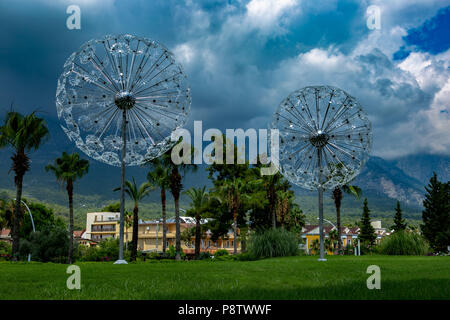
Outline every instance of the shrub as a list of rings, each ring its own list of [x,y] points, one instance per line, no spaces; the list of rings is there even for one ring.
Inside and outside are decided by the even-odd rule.
[[[243,253],[235,255],[233,256],[239,261],[253,261],[258,259],[258,258],[254,256],[247,252]]]
[[[227,255],[229,255],[229,252],[227,250],[223,249],[221,249],[217,250],[214,254],[214,257],[222,256]]]
[[[162,258],[161,254],[160,254],[157,252],[150,252],[148,256],[149,259],[158,260],[160,260]]]
[[[283,228],[276,229],[268,229],[262,232],[250,234],[249,244],[249,248],[248,252],[251,256],[256,257],[271,257],[290,256],[294,256],[298,254],[298,242],[295,234],[286,230]]]
[[[353,246],[347,243],[347,244],[343,250],[343,254],[346,255],[354,255],[354,250],[356,250]]]
[[[114,261],[118,259],[119,247],[119,239],[108,238],[100,242],[97,249],[99,252],[100,261]]]
[[[45,262],[58,262],[62,263],[67,261],[69,241],[68,232],[64,229],[57,227],[45,227],[43,230],[32,233],[29,241],[25,240],[21,241],[19,251],[20,256],[25,258],[30,252],[33,260]]]
[[[76,260],[83,261],[100,261],[101,257],[100,258],[100,253],[97,247],[89,247],[81,245],[79,245],[77,253]]]
[[[76,259],[80,261],[101,261],[106,262],[111,261],[115,261],[118,259],[119,245],[119,239],[108,238],[99,242],[99,245],[94,247],[78,246],[78,250],[76,252]],[[130,251],[124,251],[124,259],[129,261],[130,257]]]
[[[176,257],[176,250],[175,246],[171,245],[166,252],[166,258],[173,259],[177,258]],[[181,250],[181,258],[184,259],[186,255],[185,254],[183,251],[182,247]]]
[[[429,246],[425,239],[420,235],[416,233],[401,230],[396,232],[382,240],[380,244],[375,249],[377,253],[388,255],[426,255],[429,250]]]
[[[9,243],[5,241],[0,241],[0,261],[3,260],[10,260],[11,258],[12,249],[12,245]]]
[[[231,255],[222,255],[218,256],[214,256],[213,262],[214,261],[231,261],[236,260],[235,256]]]
[[[211,254],[208,252],[201,252],[199,258],[201,260],[207,260],[211,259]]]

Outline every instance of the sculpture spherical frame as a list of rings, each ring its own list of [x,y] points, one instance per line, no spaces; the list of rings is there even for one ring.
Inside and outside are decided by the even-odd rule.
[[[173,146],[170,136],[172,132],[183,125],[187,119],[191,103],[190,90],[183,70],[166,47],[156,41],[125,34],[126,35],[110,35],[100,39],[88,41],[69,57],[64,65],[64,70],[58,81],[56,96],[56,104],[58,116],[62,123],[62,128],[69,138],[83,152],[96,160],[115,166],[120,166],[122,142],[121,136],[122,122],[122,111],[126,110],[127,133],[125,162],[127,166],[140,165],[144,160],[158,157]]]
[[[280,130],[280,145],[279,160],[281,172],[291,183],[310,190],[321,189],[332,189],[337,186],[345,184],[356,177],[369,157],[372,144],[372,137],[371,124],[366,114],[358,101],[347,93],[339,88],[328,86],[311,86],[294,91],[280,103],[272,119],[271,127]]]
[[[309,86],[293,92],[281,102],[273,117],[271,125],[272,129],[278,129],[280,134],[278,163],[282,174],[292,183],[310,190],[318,189],[319,228],[320,242],[320,257],[317,261],[326,261],[325,257],[323,220],[323,191],[344,185],[356,177],[369,157],[370,150],[372,145],[372,134],[370,121],[358,101],[347,93],[339,88],[328,86]]]

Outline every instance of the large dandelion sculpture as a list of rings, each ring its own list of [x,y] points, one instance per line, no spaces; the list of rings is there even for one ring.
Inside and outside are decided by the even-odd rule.
[[[325,261],[324,256],[323,211],[323,191],[329,189],[346,184],[358,175],[362,167],[368,159],[372,141],[371,123],[358,101],[341,89],[329,86],[313,86],[303,88],[292,93],[282,101],[273,117],[272,127],[280,131],[280,149],[279,160],[281,173],[292,183],[310,190],[318,190],[320,245],[320,261]]]
[[[124,190],[125,166],[141,165],[145,159],[156,158],[168,150],[173,144],[170,139],[171,133],[184,124],[188,116],[191,100],[187,80],[181,66],[176,63],[172,54],[161,44],[155,41],[130,35],[109,35],[101,39],[88,41],[69,57],[64,65],[64,70],[58,81],[56,96],[57,113],[63,130],[79,149],[92,158],[110,165],[121,167],[120,246],[118,263],[126,263],[123,258],[124,210],[125,203]]]

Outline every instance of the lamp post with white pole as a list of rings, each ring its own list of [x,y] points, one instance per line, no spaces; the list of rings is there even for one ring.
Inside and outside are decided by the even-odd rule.
[[[337,229],[337,228],[332,222],[328,220],[323,218],[323,220],[327,222],[333,226],[333,227]],[[316,219],[319,220],[319,218]]]
[[[32,225],[33,232],[36,232],[35,227],[34,221],[33,218],[31,211],[27,205],[22,199],[21,202],[26,208],[30,216]],[[32,261],[31,260],[31,253],[29,253],[28,258],[28,262]],[[14,200],[16,200],[15,197]]]

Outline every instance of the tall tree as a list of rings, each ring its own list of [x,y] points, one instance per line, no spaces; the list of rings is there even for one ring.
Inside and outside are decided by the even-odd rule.
[[[13,241],[12,250],[13,260],[17,260],[20,242],[19,227],[23,216],[23,212],[21,206],[23,179],[24,175],[30,168],[30,161],[28,153],[34,150],[37,150],[49,135],[48,129],[43,119],[36,117],[34,112],[28,115],[24,116],[19,113],[11,111],[7,113],[3,126],[0,127],[0,148],[6,147],[10,147],[15,150],[11,158],[13,163],[11,169],[15,172],[16,200],[13,221],[12,235]]]
[[[266,195],[268,202],[268,211],[271,218],[272,226],[275,230],[277,221],[276,214],[277,208],[278,196],[282,194],[282,192],[287,192],[290,187],[289,182],[278,172],[274,174],[262,176],[261,180],[264,187],[266,191]]]
[[[160,192],[162,211],[163,236],[163,255],[165,255],[167,242],[166,237],[167,239],[166,210],[166,191],[170,186],[170,173],[171,173],[169,168],[163,166],[161,162],[157,161],[155,165],[154,169],[148,173],[147,177],[148,181],[160,188]]]
[[[226,180],[217,190],[219,194],[224,196],[224,199],[232,213],[233,217],[233,231],[234,237],[233,246],[234,244],[233,253],[237,255],[237,243],[238,215],[243,203],[243,199],[246,192],[247,187],[247,183],[242,179],[237,178],[232,180]]]
[[[331,230],[328,235],[328,238],[325,239],[325,247],[327,251],[329,251],[334,252],[334,251],[336,247],[336,243],[338,242],[338,238],[339,234],[336,228],[335,230]]]
[[[103,212],[110,212],[119,213],[120,211],[120,201],[112,203],[111,203],[107,205],[100,210]]]
[[[154,187],[148,182],[144,182],[138,187],[133,176],[131,183],[128,179],[125,183],[125,192],[130,198],[134,202],[133,215],[133,224],[131,256],[130,259],[132,261],[136,261],[137,254],[138,236],[138,226],[139,220],[138,216],[139,212],[139,202],[145,197],[152,191]],[[119,187],[113,190],[118,191],[122,189]]]
[[[360,197],[362,192],[358,186],[345,184],[341,186],[336,186],[333,190],[332,194],[332,198],[334,202],[336,210],[336,217],[337,227],[338,239],[337,237],[338,245],[338,252],[341,253],[342,251],[341,227],[341,205],[344,193],[353,195],[358,201]]]
[[[55,160],[53,165],[48,165],[45,167],[46,171],[52,171],[56,177],[57,181],[61,182],[62,187],[66,186],[69,202],[69,235],[70,239],[69,244],[69,249],[67,263],[71,265],[73,257],[73,231],[74,227],[73,212],[73,190],[75,181],[88,173],[89,167],[89,160],[81,159],[78,153],[68,154],[64,151],[61,157],[59,157]]]
[[[125,250],[128,251],[128,229],[133,226],[133,220],[134,218],[132,213],[127,210],[125,210],[124,224],[125,228]]]
[[[196,221],[195,234],[195,258],[198,259],[200,255],[201,230],[201,224],[202,214],[207,210],[207,206],[209,199],[209,195],[206,191],[206,186],[205,186],[201,188],[191,188],[186,191],[185,190],[185,194],[189,196],[191,200],[191,209],[187,211],[187,214],[194,216]]]
[[[363,212],[362,217],[360,223],[360,230],[359,239],[365,244],[371,247],[374,243],[376,238],[375,230],[371,224],[370,215],[370,210],[368,207],[368,203],[367,198],[365,198],[363,206]]]
[[[180,224],[179,201],[181,192],[183,187],[182,180],[186,173],[190,171],[196,171],[197,167],[192,161],[189,163],[182,163],[177,165],[173,163],[171,156],[173,148],[172,148],[158,158],[153,159],[145,162],[151,166],[151,168],[155,168],[159,165],[167,169],[169,173],[169,189],[174,199],[175,211],[176,237],[176,260],[181,260],[181,239]],[[191,161],[192,159],[193,147],[189,146],[191,150]],[[181,140],[177,143],[183,143]]]
[[[423,203],[424,209],[422,213],[423,225],[421,225],[421,229],[425,238],[429,241],[430,245],[435,252],[448,252],[448,246],[450,243],[450,182],[443,183],[438,180],[435,171],[427,187],[425,187],[426,193]]]
[[[394,226],[391,228],[395,230],[393,231],[398,231],[405,230],[407,226],[406,222],[405,221],[402,217],[402,212],[401,208],[400,203],[398,200],[397,203],[395,210],[394,221]]]

